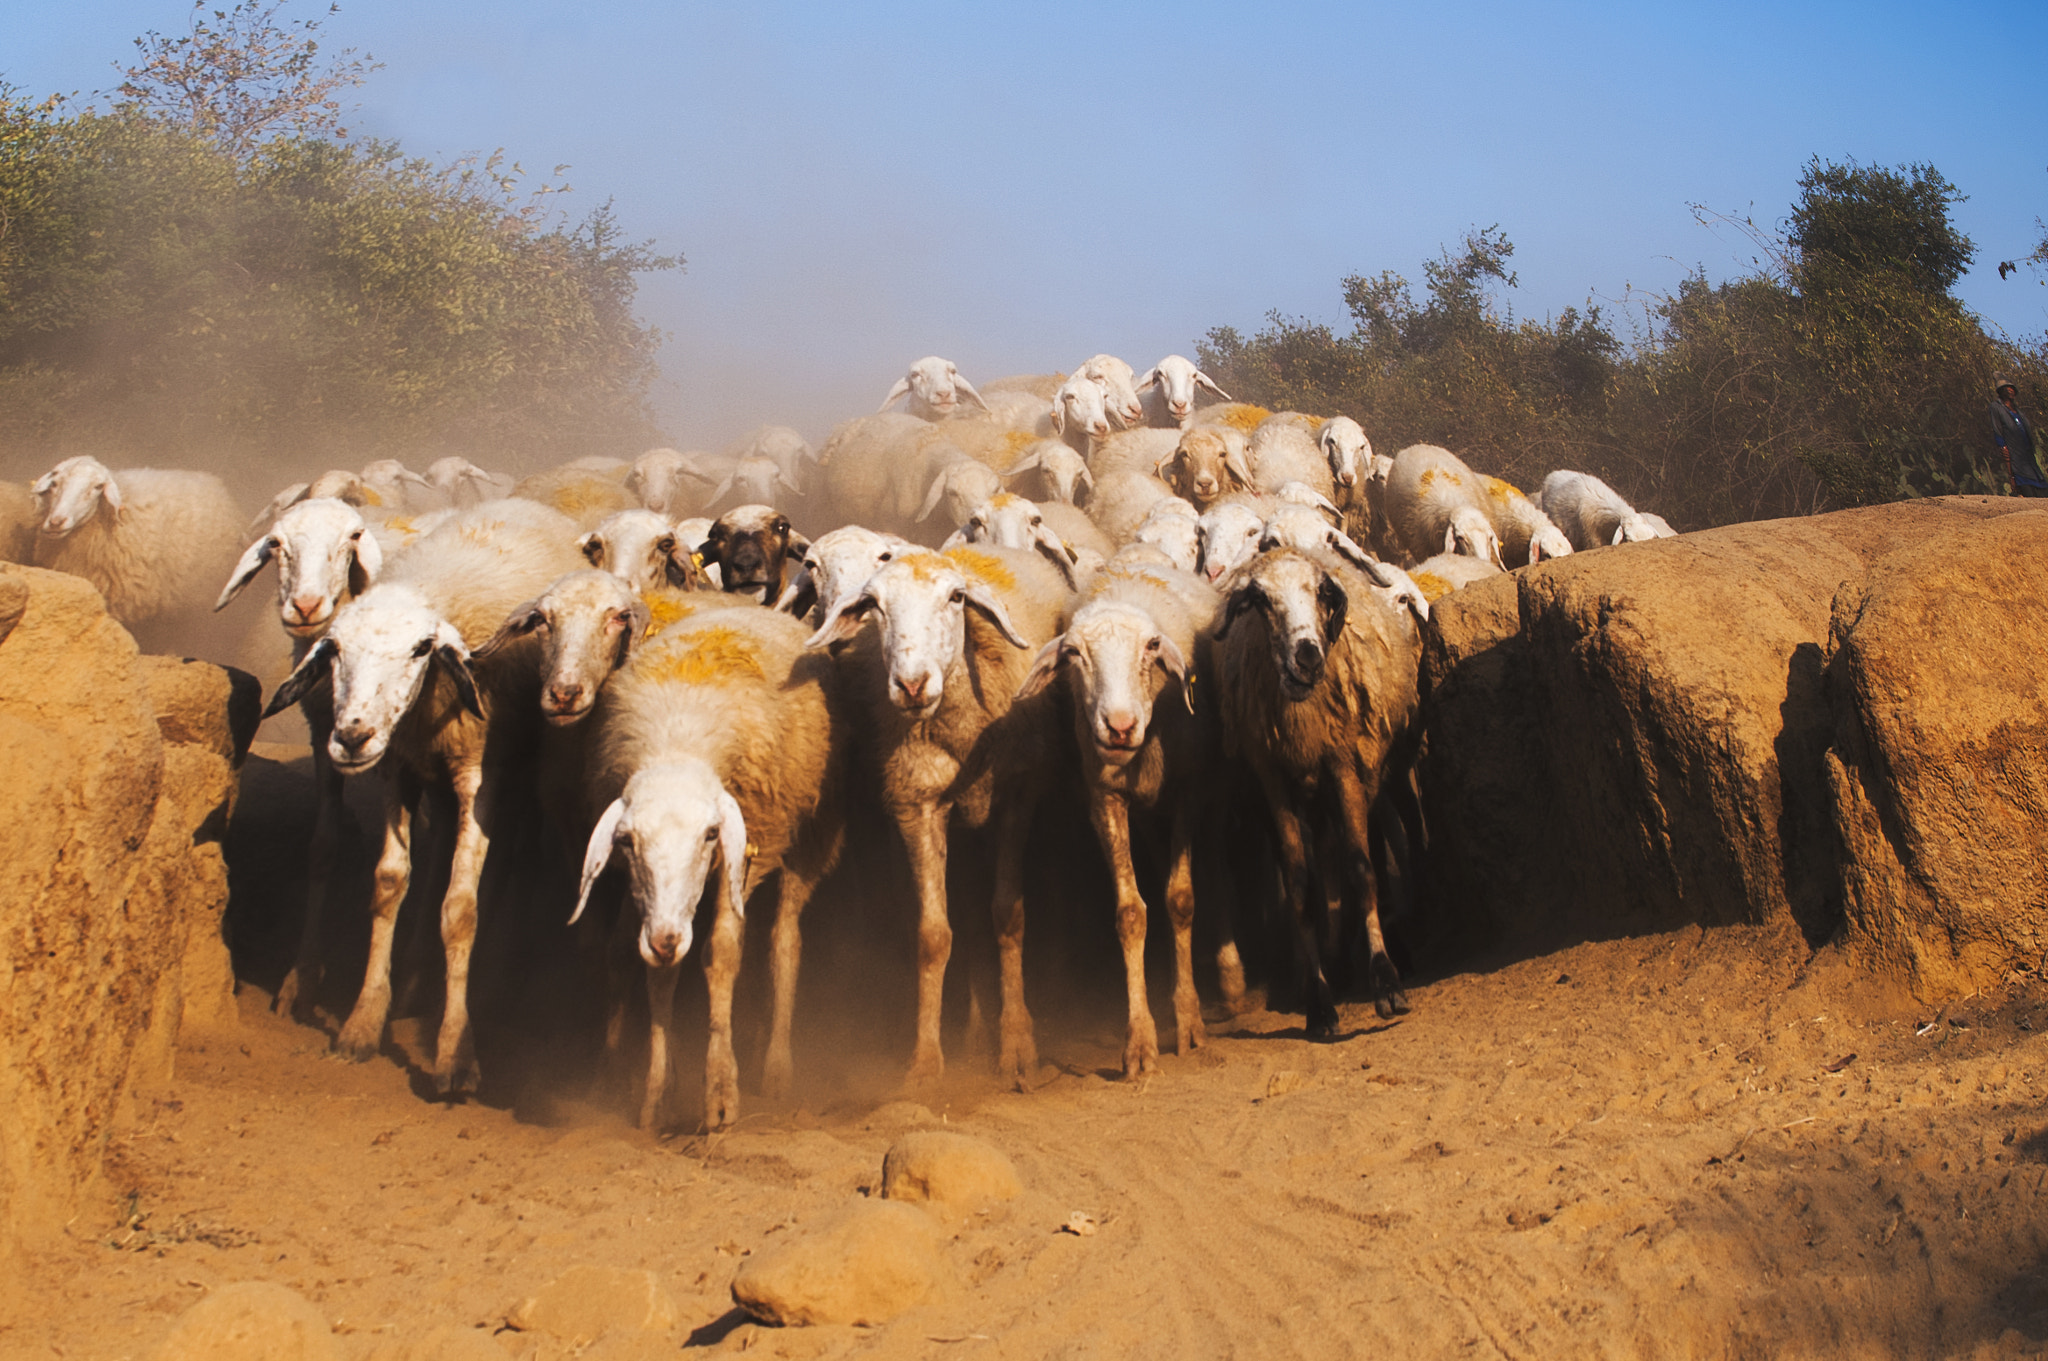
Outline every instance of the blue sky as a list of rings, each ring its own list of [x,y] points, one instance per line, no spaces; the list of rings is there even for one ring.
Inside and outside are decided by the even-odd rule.
[[[1747,242],[1695,223],[1689,202],[1781,220],[1809,156],[1891,165],[1929,160],[1970,197],[1955,214],[1981,252],[1959,295],[1991,324],[2035,342],[2048,327],[2048,293],[2031,274],[2000,282],[1994,264],[2029,250],[2048,211],[2048,98],[2027,94],[2048,56],[2048,4],[1324,5],[576,5],[525,0],[346,0],[322,33],[386,63],[361,91],[354,127],[439,158],[497,148],[541,173],[566,162],[573,206],[611,199],[626,230],[688,257],[688,271],[643,280],[641,314],[670,333],[658,402],[675,440],[713,446],[761,421],[786,421],[820,437],[835,419],[870,409],[911,359],[936,351],[974,377],[1062,368],[1103,349],[1145,365],[1220,324],[1254,330],[1270,308],[1341,324],[1340,278],[1391,269],[1419,282],[1422,262],[1472,228],[1498,222],[1515,244],[1520,286],[1504,298],[1520,316],[1669,289],[1694,266],[1722,278],[1746,266]],[[104,89],[142,31],[183,29],[188,11],[178,0],[9,1],[0,10],[0,74],[26,93]]]

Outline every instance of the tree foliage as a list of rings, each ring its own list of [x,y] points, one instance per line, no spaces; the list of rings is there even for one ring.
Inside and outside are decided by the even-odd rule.
[[[67,451],[224,469],[255,454],[298,474],[390,454],[420,461],[450,451],[512,469],[587,452],[632,453],[655,437],[646,403],[660,336],[632,316],[637,274],[681,263],[622,237],[608,204],[572,222],[548,211],[554,189],[529,189],[522,171],[499,156],[440,165],[404,156],[395,145],[308,135],[328,115],[320,67],[301,65],[296,93],[249,113],[238,95],[202,114],[130,98],[109,111],[76,112],[0,94],[0,431],[10,475],[19,477]],[[241,66],[216,55],[213,88],[233,90]],[[236,8],[262,36],[277,5]]]
[[[1238,397],[1268,405],[1357,417],[1385,452],[1416,442],[1446,444],[1478,465],[1529,486],[1557,467],[1590,470],[1686,528],[1956,490],[2003,491],[2003,469],[1993,467],[1982,421],[1994,367],[2020,375],[2027,402],[2048,400],[2048,355],[1993,340],[1947,291],[1973,258],[1973,245],[1948,219],[1961,195],[1931,166],[1839,166],[1816,159],[1807,166],[1782,235],[1742,218],[1709,215],[1748,233],[1760,250],[1753,272],[1721,284],[1688,276],[1673,295],[1645,300],[1626,344],[1596,302],[1538,322],[1515,320],[1500,298],[1516,284],[1508,238],[1490,226],[1424,266],[1425,296],[1419,304],[1399,274],[1351,275],[1341,283],[1351,331],[1274,314],[1254,337],[1218,327],[1197,345],[1204,367]]]

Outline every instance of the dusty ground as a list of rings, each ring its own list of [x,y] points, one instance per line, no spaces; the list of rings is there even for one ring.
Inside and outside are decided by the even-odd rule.
[[[559,1102],[542,1121],[482,1104],[435,1105],[419,1098],[400,1054],[359,1067],[328,1058],[323,1032],[275,1018],[249,989],[239,1035],[186,1052],[179,1076],[114,1148],[116,1199],[38,1265],[30,1310],[0,1326],[0,1355],[144,1357],[177,1313],[216,1285],[260,1277],[301,1290],[333,1319],[345,1356],[446,1323],[474,1326],[513,1356],[569,1355],[558,1341],[505,1329],[507,1310],[575,1263],[651,1268],[668,1284],[683,1318],[671,1336],[603,1339],[583,1355],[648,1356],[704,1347],[792,1356],[2024,1355],[2048,1343],[2048,1274],[2043,1261],[2048,995],[2029,983],[1953,1008],[1926,1029],[1859,996],[1823,965],[1800,977],[1759,963],[1746,942],[1689,933],[1592,944],[1418,987],[1413,1015],[1388,1026],[1354,1005],[1340,1042],[1304,1042],[1296,1018],[1261,1012],[1143,1085],[1106,1080],[1120,1035],[1048,1034],[1048,1082],[1029,1096],[999,1092],[979,1074],[960,1074],[922,1107],[849,1096],[821,1109],[759,1110],[729,1135],[656,1139],[630,1128],[617,1101]],[[949,1252],[961,1280],[951,1295],[877,1329],[769,1330],[738,1321],[726,1291],[742,1257],[872,1187],[891,1137],[927,1118],[989,1139],[1013,1157],[1030,1192],[1009,1215],[964,1227]],[[1101,1221],[1090,1239],[1054,1232],[1072,1208]]]
[[[235,833],[242,1026],[183,1051],[178,1074],[113,1141],[107,1195],[21,1283],[27,1306],[0,1321],[0,1357],[144,1357],[203,1293],[234,1280],[274,1279],[315,1301],[350,1359],[446,1325],[474,1328],[511,1358],[579,1355],[556,1338],[506,1327],[515,1304],[578,1264],[652,1269],[680,1308],[671,1332],[603,1338],[580,1355],[637,1359],[705,1347],[793,1356],[2005,1356],[2047,1353],[2048,990],[2030,975],[1932,1016],[1780,941],[1693,930],[1443,966],[1412,990],[1413,1014],[1389,1025],[1351,1004],[1336,1043],[1306,1042],[1297,1015],[1257,1010],[1213,1029],[1212,1044],[1141,1084],[1114,1080],[1123,1035],[1108,923],[1061,915],[1060,874],[1084,857],[1071,840],[1036,849],[1034,998],[1045,1065],[1037,1091],[1009,1094],[956,1041],[948,1084],[905,1102],[892,1090],[908,1054],[909,928],[821,894],[808,922],[795,1104],[755,1099],[760,1007],[742,1007],[739,1035],[750,1113],[730,1134],[650,1136],[631,1127],[632,1096],[595,1072],[586,970],[562,947],[560,882],[532,866],[499,877],[498,899],[539,904],[525,931],[487,923],[479,970],[521,985],[476,1006],[487,1085],[480,1099],[448,1105],[426,1099],[417,1066],[434,1007],[426,995],[382,1058],[359,1067],[328,1056],[328,1039],[361,971],[345,919],[321,1013],[301,1024],[267,1010],[293,930],[269,905],[296,903],[307,828],[303,760],[278,747],[246,769]],[[773,1330],[741,1321],[727,1291],[741,1260],[875,1187],[892,1139],[928,1122],[980,1135],[1013,1157],[1028,1191],[1008,1212],[955,1228],[952,1290],[885,1328]],[[893,890],[872,828],[856,838],[845,879]],[[1092,1238],[1056,1231],[1073,1209],[1097,1217]],[[356,844],[350,893],[366,894],[367,839]],[[701,1026],[702,984],[678,1002]]]

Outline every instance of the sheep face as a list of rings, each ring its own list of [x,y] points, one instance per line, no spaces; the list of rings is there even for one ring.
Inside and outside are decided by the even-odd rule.
[[[1137,391],[1134,372],[1129,364],[1118,357],[1099,353],[1085,361],[1075,370],[1075,374],[1092,380],[1103,388],[1108,415],[1120,425],[1128,429],[1142,424],[1144,415],[1142,403]]]
[[[1255,558],[1228,603],[1218,638],[1241,626],[1244,615],[1256,614],[1264,620],[1280,689],[1288,700],[1298,702],[1306,698],[1321,679],[1328,651],[1341,635],[1348,612],[1348,598],[1341,584],[1312,560],[1292,550],[1284,549]]]
[[[1086,728],[1096,757],[1107,766],[1124,766],[1139,752],[1148,737],[1155,701],[1170,677],[1185,687],[1188,664],[1176,646],[1144,611],[1116,601],[1095,601],[1078,611],[1064,634],[1042,647],[1017,696],[1026,699],[1048,685],[1056,671],[1065,674],[1074,698],[1077,723]]]
[[[647,510],[614,512],[578,542],[579,549],[594,568],[616,575],[635,591],[643,593],[667,585],[688,588],[694,576],[694,569],[675,532],[663,516]]]
[[[813,541],[803,556],[804,565],[814,581],[821,617],[828,618],[848,604],[880,566],[914,547],[907,541],[858,526],[846,526],[830,531]]]
[[[714,505],[734,495],[744,505],[771,505],[781,498],[781,491],[798,492],[798,488],[774,458],[759,454],[750,454],[738,460],[728,474],[713,490],[706,504]]]
[[[642,958],[652,968],[674,967],[691,949],[696,908],[713,873],[722,868],[734,911],[743,915],[746,865],[746,831],[741,809],[702,762],[689,763],[652,767],[636,772],[599,820],[586,849],[579,899],[572,923],[583,913],[591,888],[615,852],[624,852],[641,921],[637,947]]]
[[[465,509],[492,498],[502,490],[498,480],[492,475],[466,459],[450,456],[435,461],[427,470],[426,478],[431,485],[447,494],[455,507]]]
[[[1253,507],[1237,502],[1222,502],[1203,513],[1198,523],[1198,569],[1212,585],[1226,573],[1254,555],[1264,526],[1263,519]]]
[[[884,410],[907,393],[912,397],[913,414],[929,413],[932,419],[945,419],[957,413],[963,397],[986,410],[988,405],[962,375],[954,363],[939,356],[928,356],[915,362],[904,376],[890,390],[879,410]]]
[[[121,493],[110,471],[97,460],[87,456],[76,456],[62,461],[34,483],[31,489],[41,521],[39,533],[52,538],[65,537],[90,520],[100,509],[102,502],[118,517],[122,507]]]
[[[1561,530],[1551,523],[1545,522],[1537,528],[1531,537],[1529,560],[1530,565],[1534,565],[1546,559],[1567,556],[1573,551],[1570,541]]]
[[[381,549],[354,508],[335,499],[307,499],[287,508],[265,534],[243,553],[216,604],[216,611],[229,604],[267,563],[276,562],[280,619],[285,630],[295,638],[313,638],[326,628],[340,604],[364,592],[381,569]]]
[[[1062,383],[1055,393],[1052,401],[1051,416],[1054,430],[1063,435],[1071,429],[1094,439],[1106,438],[1111,432],[1110,396],[1103,384],[1085,374],[1077,372]]]
[[[949,549],[961,544],[984,543],[1006,548],[1036,552],[1045,557],[1061,571],[1071,589],[1076,588],[1076,555],[1058,534],[1046,525],[1040,508],[1028,499],[1007,493],[1000,493],[979,505],[942,548]]]
[[[1007,479],[1035,469],[1041,471],[1048,491],[1048,498],[1072,505],[1078,504],[1082,489],[1092,492],[1094,484],[1093,476],[1084,459],[1072,449],[1059,441],[1043,441],[1002,475]]]
[[[703,564],[720,568],[722,589],[728,593],[744,593],[771,604],[781,592],[783,565],[788,558],[801,558],[809,545],[802,535],[795,532],[787,516],[765,504],[741,505],[714,520],[698,552]]]
[[[1201,551],[1199,521],[1171,509],[1178,503],[1168,501],[1155,508],[1133,533],[1132,542],[1157,546],[1178,570],[1192,572],[1196,571]]]
[[[1633,512],[1620,519],[1611,543],[1617,545],[1624,543],[1645,542],[1661,537],[1655,528],[1643,514]],[[1532,542],[1532,562],[1535,547]],[[1571,551],[1567,542],[1566,551]]]
[[[1252,478],[1243,447],[1234,435],[1217,428],[1204,426],[1187,431],[1171,454],[1161,460],[1157,468],[1158,474],[1199,510],[1205,510],[1228,490],[1250,488]]]
[[[1318,444],[1330,468],[1335,486],[1353,489],[1361,479],[1363,465],[1373,458],[1371,447],[1362,429],[1354,419],[1347,417],[1336,417],[1324,423],[1318,433]]]
[[[921,522],[943,509],[948,523],[960,525],[970,517],[977,506],[1003,492],[1000,477],[992,468],[963,456],[942,467],[932,483],[916,518]]]
[[[879,620],[888,674],[888,696],[894,706],[920,722],[933,717],[943,701],[947,674],[962,657],[965,645],[967,609],[975,609],[991,621],[1016,647],[1029,646],[1017,632],[999,598],[987,584],[970,577],[944,557],[927,551],[902,555],[877,570],[850,604],[828,617],[806,645],[815,648],[852,639],[870,616]]]
[[[457,630],[434,611],[414,589],[386,587],[387,595],[374,591],[336,612],[326,635],[313,646],[273,697],[263,716],[268,717],[295,703],[325,675],[332,680],[335,723],[328,750],[335,767],[345,773],[366,772],[384,756],[398,725],[419,697],[431,667],[439,666],[450,676],[462,708],[482,718],[481,698],[469,667],[470,653]]]
[[[539,634],[542,644],[540,707],[545,720],[556,727],[572,725],[588,715],[607,679],[626,666],[636,641],[648,631],[649,611],[637,592],[612,573],[594,569],[568,574],[554,582],[539,598],[516,607],[496,634],[475,650],[475,657],[488,657],[523,635]]]
[[[408,469],[397,459],[385,459],[372,461],[361,470],[359,483],[377,499],[370,503],[402,509],[413,503],[406,490],[409,485],[430,492],[436,489],[425,477]]]
[[[1193,413],[1196,388],[1206,389],[1225,401],[1233,400],[1191,361],[1180,355],[1168,355],[1138,380],[1136,389],[1141,392],[1156,386],[1160,390],[1164,409],[1174,421],[1183,422]]]
[[[1445,531],[1444,552],[1480,558],[1505,571],[1498,536],[1483,512],[1475,507],[1461,506],[1453,512]]]
[[[718,480],[705,471],[697,459],[671,448],[657,448],[641,455],[632,465],[623,484],[628,493],[636,498],[644,508],[664,516],[673,516],[695,504],[687,498],[688,481],[693,480],[706,486],[715,485]]]

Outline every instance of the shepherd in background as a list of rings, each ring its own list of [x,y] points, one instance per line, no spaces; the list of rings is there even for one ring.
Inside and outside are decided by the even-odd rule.
[[[2017,388],[2009,378],[2001,377],[1994,380],[1995,400],[1990,409],[1993,437],[2004,455],[2015,495],[2026,497],[2048,497],[2048,479],[2044,479],[2037,457],[2037,444],[2030,424],[2016,406]]]

